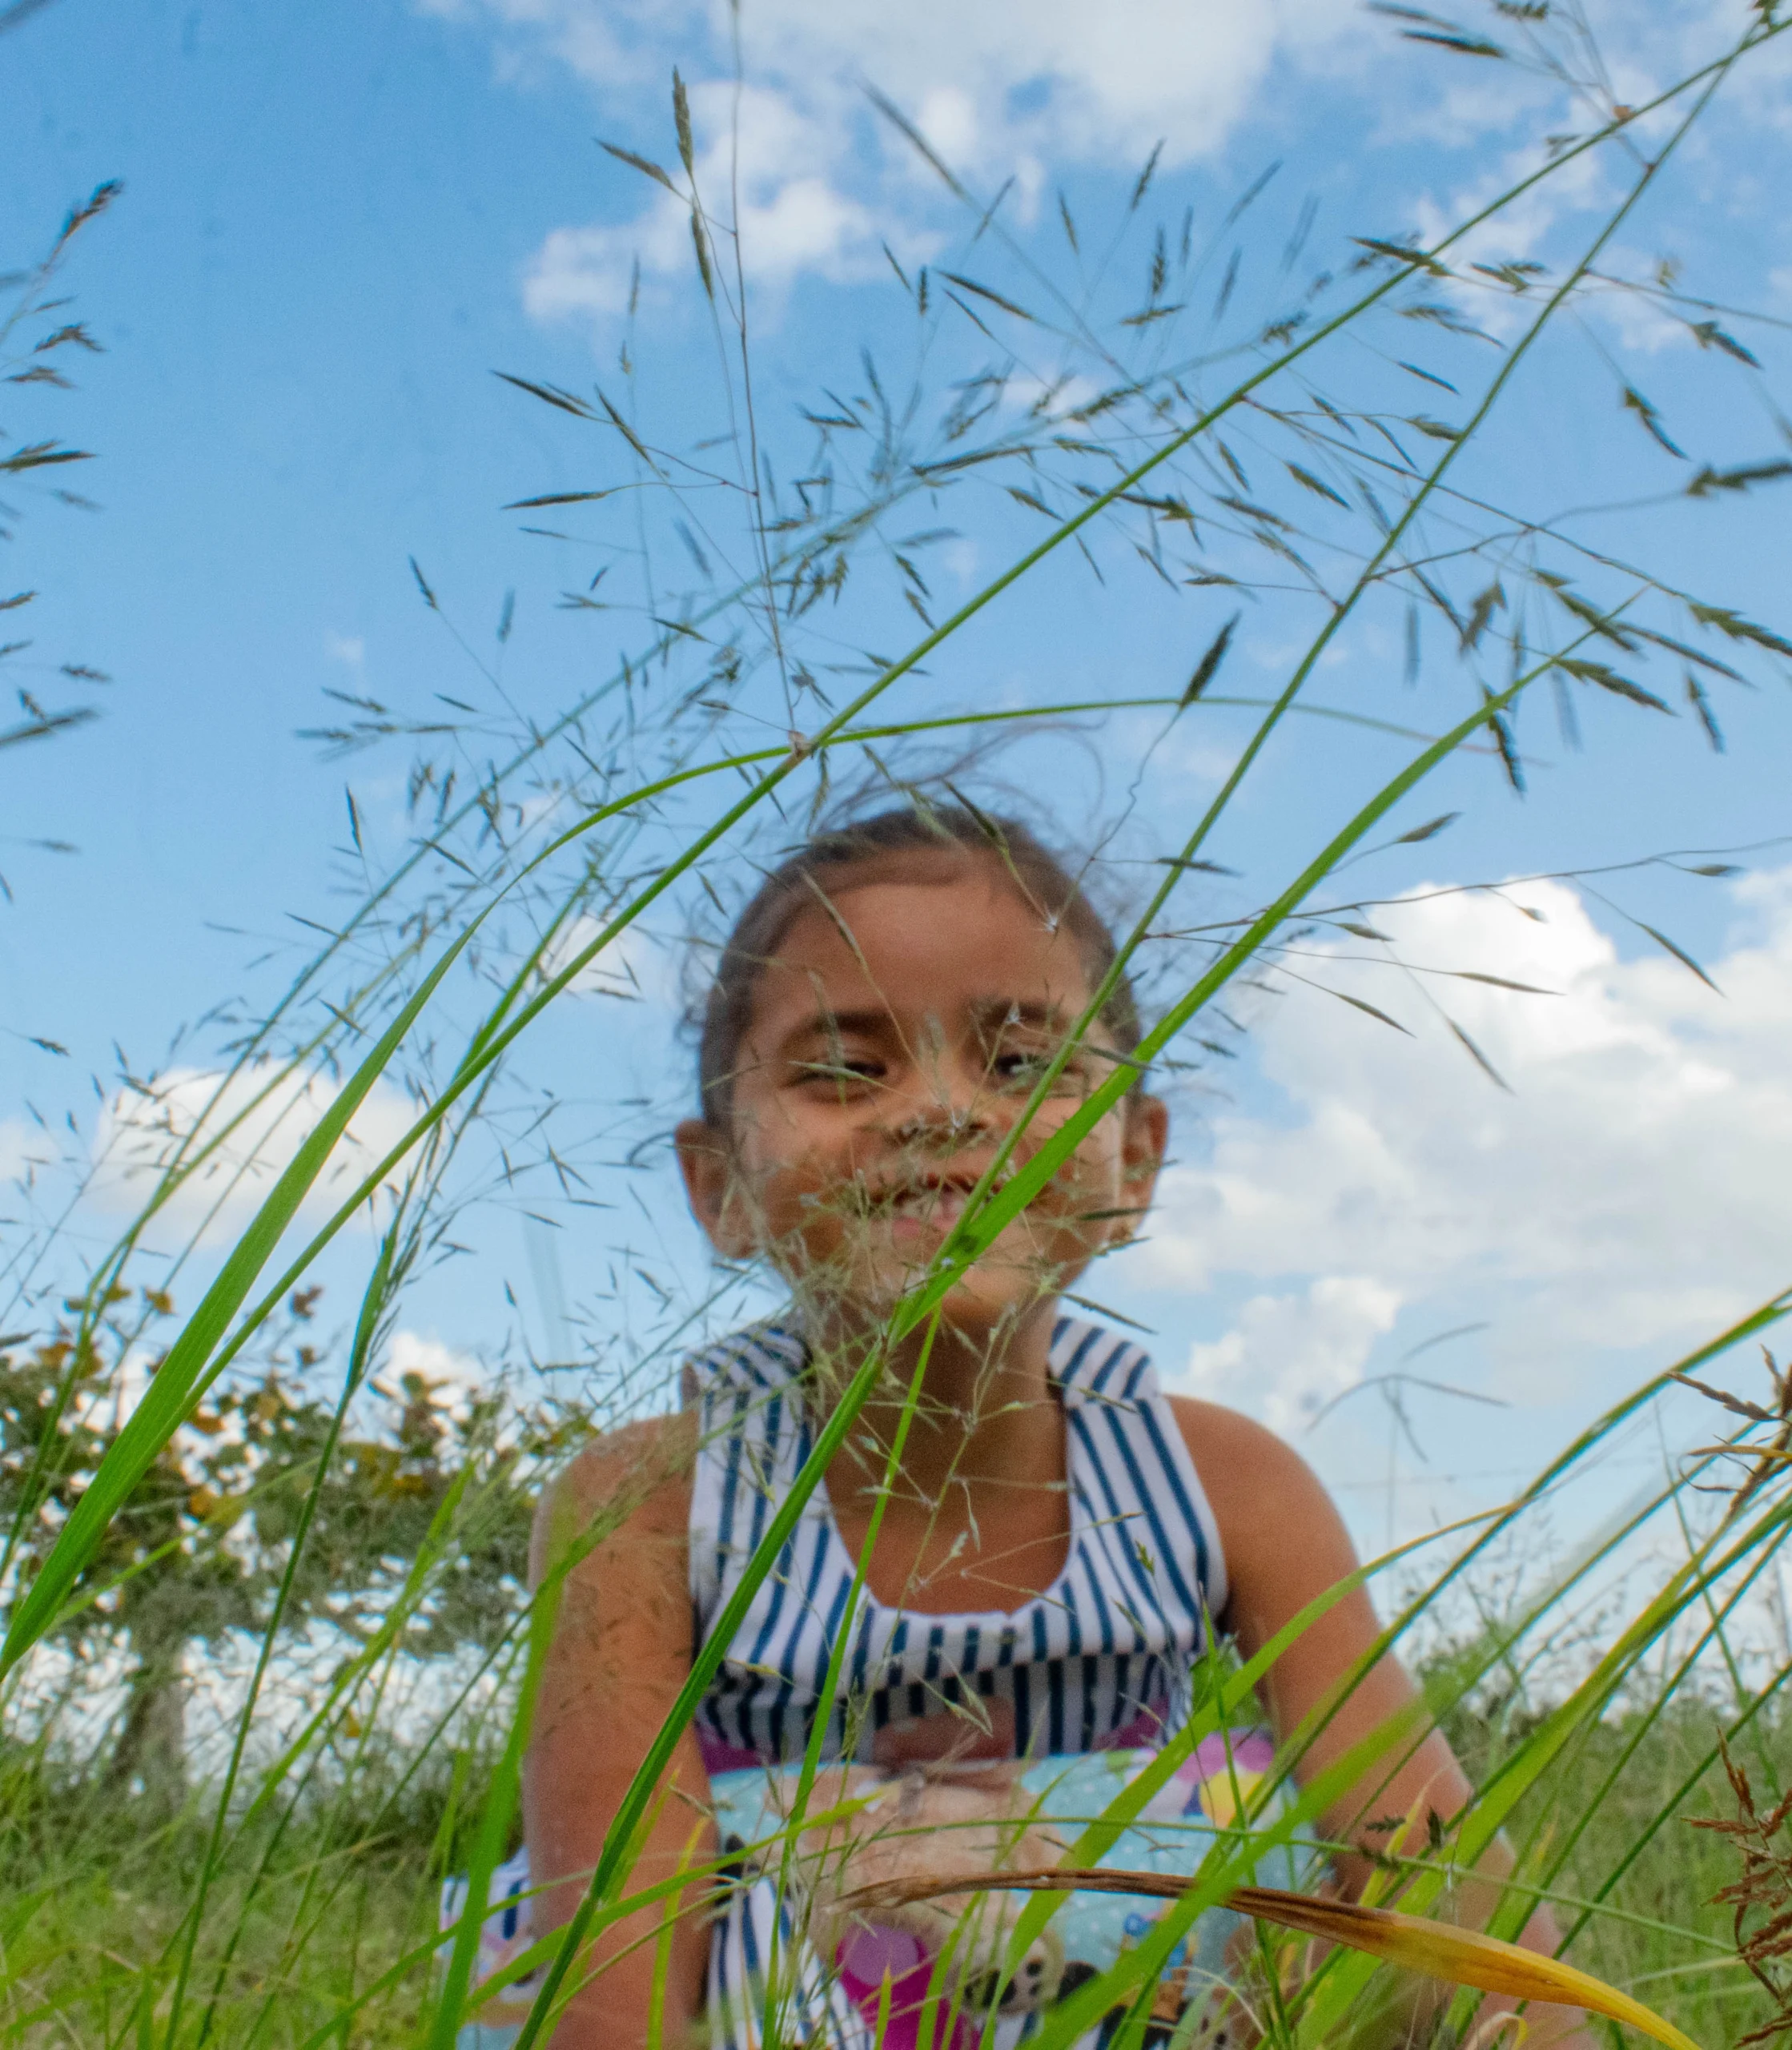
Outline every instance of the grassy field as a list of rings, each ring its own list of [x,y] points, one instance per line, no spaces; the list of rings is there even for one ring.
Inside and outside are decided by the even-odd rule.
[[[454,1791],[452,1766],[400,1783],[391,1766],[374,1763],[357,1779],[355,1800],[332,1804],[317,1791],[281,1834],[267,1824],[248,1831],[215,1886],[192,1978],[216,2041],[292,2050],[317,2042],[376,2046],[412,2043],[430,1984],[439,1879],[471,1851],[470,1828],[444,1831]],[[1525,1799],[1513,1820],[1515,1835],[1558,1843],[1581,1827],[1551,1889],[1569,1920],[1576,1902],[1599,1905],[1571,1954],[1584,1968],[1636,1992],[1703,2045],[1728,2045],[1772,2018],[1772,2005],[1736,1957],[1730,1910],[1714,1898],[1739,1876],[1740,1858],[1726,1838],[1690,1827],[1691,1817],[1734,1817],[1735,1798],[1712,1753],[1719,1730],[1737,1719],[1737,1704],[1686,1694],[1660,1713],[1617,1712],[1590,1726],[1577,1747],[1573,1771]],[[0,1819],[0,1928],[6,1978],[5,2040],[25,2046],[132,2044],[168,2012],[165,1965],[207,1854],[207,1815],[198,1802],[174,1816],[14,1751],[6,1756]],[[1508,1701],[1494,1719],[1458,1707],[1448,1718],[1452,1742],[1482,1779],[1541,1722],[1542,1710]],[[1792,1733],[1782,1700],[1763,1707],[1733,1748],[1760,1792],[1792,1770]],[[460,1813],[471,1823],[484,1789],[472,1779],[459,1789]],[[1589,1815],[1575,1794],[1612,1782]]]

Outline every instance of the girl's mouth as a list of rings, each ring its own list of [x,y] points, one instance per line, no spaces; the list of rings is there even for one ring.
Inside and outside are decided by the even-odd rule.
[[[882,1191],[871,1204],[872,1216],[886,1220],[892,1238],[898,1246],[935,1244],[950,1234],[966,1213],[975,1183],[922,1182]]]
[[[964,1213],[970,1192],[957,1185],[922,1186],[896,1192],[887,1202],[886,1210],[894,1237],[900,1243],[922,1237],[943,1237],[954,1228]]]

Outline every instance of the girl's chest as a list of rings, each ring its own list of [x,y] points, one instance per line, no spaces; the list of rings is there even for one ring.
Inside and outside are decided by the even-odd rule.
[[[1070,1487],[1059,1484],[958,1488],[938,1504],[892,1495],[882,1509],[866,1570],[869,1590],[882,1607],[920,1614],[1014,1614],[1048,1594],[1063,1576],[1072,1541],[1073,1515]],[[864,1551],[876,1507],[874,1499],[849,1492],[829,1505],[843,1552],[856,1562]]]

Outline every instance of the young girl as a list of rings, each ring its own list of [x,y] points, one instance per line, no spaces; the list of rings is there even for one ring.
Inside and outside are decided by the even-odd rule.
[[[537,1527],[537,1575],[579,1530],[607,1531],[567,1578],[528,1751],[525,1813],[540,1929],[570,1919],[626,1788],[837,1396],[948,1235],[1116,958],[1113,939],[1071,874],[1022,826],[958,810],[892,811],[813,840],[764,880],[723,951],[702,1026],[697,1113],[677,1130],[690,1205],[719,1255],[767,1264],[790,1288],[790,1307],[690,1361],[683,1410],[619,1431],[581,1455],[545,1501]],[[1094,1260],[1134,1236],[1149,1204],[1167,1143],[1166,1106],[1136,1085],[951,1288],[938,1316],[889,1349],[882,1377],[726,1651],[674,1760],[629,1884],[638,1888],[717,1852],[709,1775],[800,1760],[818,1716],[827,1718],[823,1756],[950,1782],[951,1769],[1160,1745],[1191,1712],[1194,1668],[1217,1631],[1248,1657],[1357,1563],[1336,1510],[1306,1465],[1271,1433],[1225,1408],[1163,1393],[1136,1345],[1059,1308]],[[757,2042],[753,1994],[780,1911],[775,1874],[688,1895],[668,1937],[655,1907],[605,1931],[553,2039],[557,2050]],[[1471,1792],[1441,1734],[1405,1738],[1322,1819],[1340,1887],[1354,1893],[1392,1841],[1387,1817],[1455,1816]],[[1270,1668],[1262,1704],[1278,1737],[1292,1730],[1376,1637],[1368,1598],[1355,1592],[1307,1630]],[[1139,1043],[1139,1016],[1123,975],[1007,1157],[1021,1168]],[[1385,1658],[1358,1684],[1298,1767],[1311,1779],[1416,1698],[1408,1678]],[[838,1980],[801,2040],[869,2047],[881,1992],[887,2044],[914,2039],[885,1986],[853,1981],[842,1951]],[[912,1383],[924,1365],[848,1640],[839,1701],[820,1697]],[[1501,1846],[1455,1891],[1455,1912],[1485,1921],[1512,1862]],[[1532,2045],[1585,2044],[1577,2016],[1532,2009]],[[1553,1948],[1557,1932],[1540,1911],[1524,1940]],[[934,2040],[977,2041],[982,2016]]]

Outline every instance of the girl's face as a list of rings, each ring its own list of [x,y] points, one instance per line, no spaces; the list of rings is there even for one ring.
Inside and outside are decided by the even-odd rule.
[[[1075,937],[1051,930],[993,862],[946,853],[881,865],[798,913],[755,986],[748,1028],[737,1055],[729,1134],[693,1119],[679,1128],[680,1153],[693,1208],[718,1250],[730,1257],[769,1256],[804,1297],[857,1322],[879,1320],[938,1250],[1092,992]],[[1072,1283],[1099,1252],[1128,1238],[1149,1201],[1162,1156],[1167,1115],[1160,1101],[1135,1094],[1093,1127],[1049,1183],[953,1289],[945,1308],[954,1326],[995,1327]],[[1111,1040],[1101,1027],[1071,1058],[1010,1156],[1010,1168],[1023,1164],[1113,1070]]]

